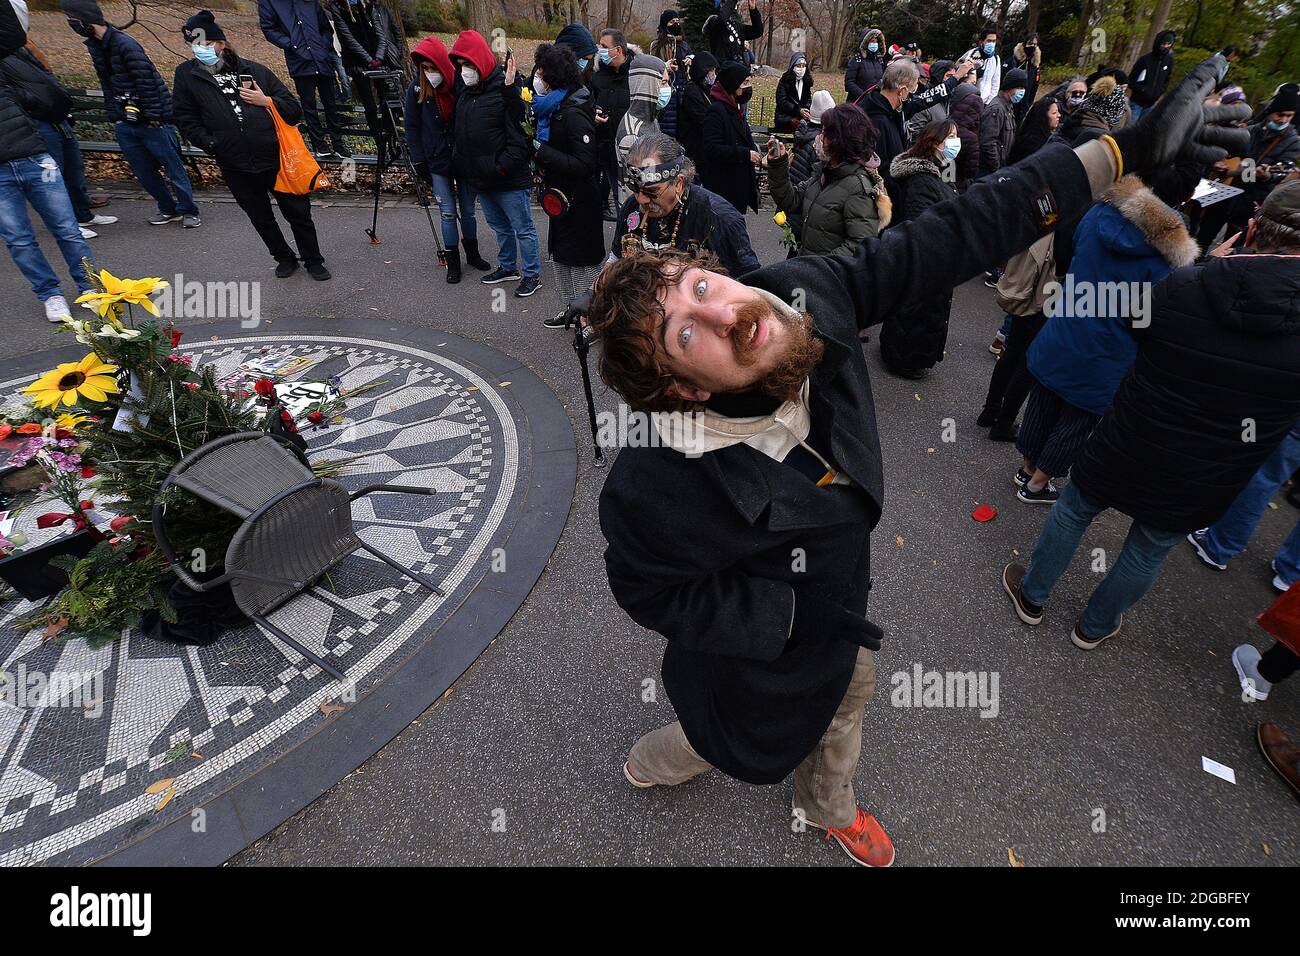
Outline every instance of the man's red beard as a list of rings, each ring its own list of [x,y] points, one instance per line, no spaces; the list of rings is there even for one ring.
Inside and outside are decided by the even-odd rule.
[[[810,318],[804,314],[793,320],[779,313],[766,301],[757,297],[739,308],[731,336],[738,363],[743,366],[752,366],[758,359],[751,346],[760,321],[765,320],[781,324],[786,332],[783,350],[770,370],[766,371],[753,387],[771,397],[783,401],[791,401],[797,398],[803,383],[822,359],[824,352],[824,343],[814,335]]]

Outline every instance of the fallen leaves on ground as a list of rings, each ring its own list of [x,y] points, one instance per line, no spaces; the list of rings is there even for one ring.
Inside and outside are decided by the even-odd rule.
[[[152,795],[157,795],[162,793],[174,784],[176,778],[166,778],[156,781],[146,788],[146,793]]]
[[[1011,847],[1007,847],[1007,852],[1010,866],[1018,868],[1024,867],[1024,861],[1016,855],[1015,851]]]
[[[328,717],[335,713],[341,712],[346,709],[340,704],[333,704],[327,701],[321,701],[319,707],[323,715]]]

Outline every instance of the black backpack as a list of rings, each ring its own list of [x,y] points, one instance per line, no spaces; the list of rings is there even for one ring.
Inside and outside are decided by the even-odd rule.
[[[43,67],[27,49],[22,48],[0,61],[0,67],[6,84],[12,92],[23,111],[36,120],[53,123],[58,123],[67,119],[71,113],[74,105],[71,95],[53,75]]]

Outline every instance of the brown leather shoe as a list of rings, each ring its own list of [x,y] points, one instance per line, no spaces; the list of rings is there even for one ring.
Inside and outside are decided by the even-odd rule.
[[[1257,729],[1257,740],[1262,753],[1267,761],[1298,795],[1300,795],[1300,748],[1291,742],[1279,726],[1271,722],[1261,722]]]

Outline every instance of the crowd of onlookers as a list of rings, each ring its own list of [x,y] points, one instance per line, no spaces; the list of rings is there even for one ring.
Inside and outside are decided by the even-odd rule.
[[[353,97],[376,129],[380,72],[415,68],[404,98],[404,134],[412,169],[436,197],[451,284],[470,266],[485,284],[513,282],[515,296],[531,296],[543,285],[542,257],[551,261],[560,309],[544,323],[558,329],[580,308],[605,263],[637,248],[711,253],[734,276],[759,268],[744,219],[769,193],[789,255],[845,255],[899,223],[909,222],[1053,143],[1076,147],[1124,129],[1159,107],[1172,77],[1175,34],[1166,30],[1129,70],[1108,66],[1045,89],[1037,35],[1009,43],[990,28],[954,57],[927,60],[915,44],[889,45],[881,29],[864,29],[844,69],[843,100],[815,83],[807,53],[792,52],[776,86],[773,126],[756,131],[749,120],[756,66],[749,44],[765,31],[757,0],[724,0],[702,27],[707,49],[692,49],[678,11],[664,11],[649,50],[638,50],[616,27],[593,32],[574,22],[536,49],[530,73],[475,31],[463,31],[449,47],[432,35],[410,48],[385,5],[371,1],[259,0],[261,32],[283,52],[293,92],[266,66],[243,57],[212,11],[197,11],[183,26],[192,53],[167,85],[137,40],[108,22],[95,0],[61,0],[70,28],[84,38],[124,160],[158,206],[149,223],[197,228],[202,224],[181,156],[179,137],[208,153],[285,279],[302,265],[314,279],[328,279],[307,196],[276,190],[280,154],[274,113],[286,124],[303,123],[317,159],[347,158],[339,103]],[[1016,445],[1018,500],[1054,506],[1031,566],[1010,565],[1003,580],[1021,619],[1034,624],[1088,524],[1108,504],[1135,518],[1123,551],[1075,629],[1075,644],[1091,649],[1118,632],[1123,613],[1151,586],[1168,551],[1185,537],[1205,564],[1221,570],[1244,548],[1271,495],[1300,468],[1300,427],[1284,395],[1266,427],[1290,433],[1258,471],[1226,440],[1211,464],[1179,430],[1240,430],[1246,394],[1259,389],[1269,328],[1242,344],[1241,330],[1298,320],[1286,280],[1247,299],[1219,263],[1241,254],[1274,256],[1295,272],[1300,246],[1300,184],[1279,185],[1298,176],[1297,84],[1284,83],[1252,110],[1243,91],[1226,79],[1204,103],[1210,122],[1249,133],[1244,154],[1212,165],[1182,158],[1146,181],[1126,176],[1077,224],[1064,224],[984,277],[996,291],[1002,322],[989,348],[997,357],[978,423],[992,440]],[[53,321],[67,320],[71,309],[27,219],[29,202],[53,234],[79,292],[90,288],[82,266],[97,228],[114,224],[88,192],[68,94],[27,34],[23,0],[0,1],[0,226],[12,257]],[[882,361],[899,376],[921,378],[944,358],[952,294],[945,291],[890,314],[878,334]],[[1056,284],[1161,285],[1139,324],[1134,302],[1095,306],[1084,316],[1055,312],[1049,300]],[[1256,698],[1300,667],[1300,658],[1280,644],[1263,654],[1244,644],[1233,657],[1247,692]],[[1300,524],[1273,561],[1279,592],[1300,577]],[[1143,448],[1108,441],[1107,429],[1122,416],[1145,416]],[[496,236],[495,264],[479,251],[476,208]],[[532,212],[535,199],[546,216],[545,250]],[[1194,287],[1173,280],[1199,259]],[[292,246],[275,218],[273,203],[292,229]],[[1215,179],[1214,201],[1195,201]]]

